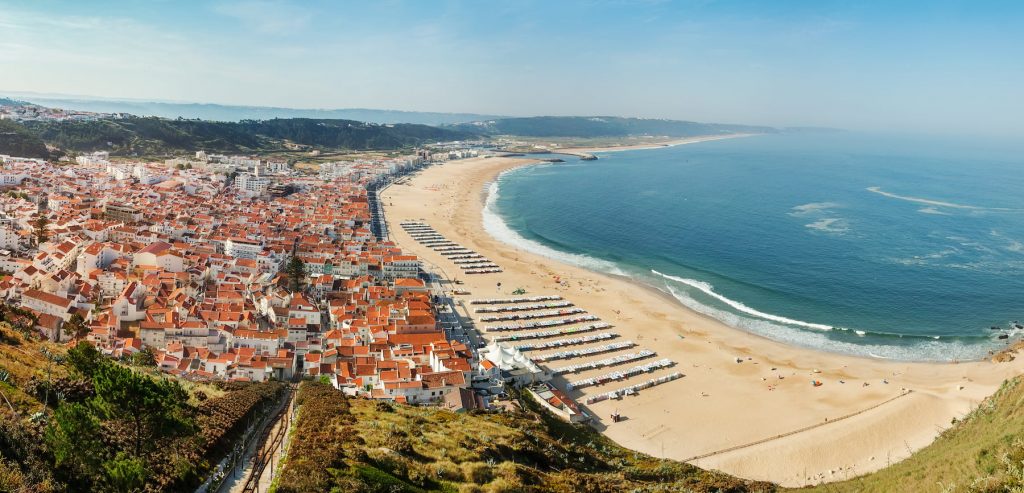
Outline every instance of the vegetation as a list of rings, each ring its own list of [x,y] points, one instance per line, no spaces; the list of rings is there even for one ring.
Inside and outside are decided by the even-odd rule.
[[[205,479],[216,463],[230,452],[250,421],[280,399],[283,384],[222,383],[214,385],[179,381],[143,367],[130,368],[108,359],[84,341],[64,353],[61,347],[41,341],[0,323],[0,491],[192,491]],[[44,351],[58,357],[40,358]]]
[[[661,460],[623,449],[586,426],[574,426],[552,419],[532,408],[522,413],[493,414],[485,413],[456,414],[442,409],[415,407],[363,400],[350,400],[331,387],[318,382],[304,382],[295,401],[300,406],[292,443],[275,491],[282,493],[315,491],[382,492],[400,491],[577,492],[659,491],[707,491],[730,492],[775,490],[772,484],[741,480],[678,462]]]
[[[508,118],[454,125],[449,127],[457,130],[488,135],[510,135],[530,137],[621,137],[645,135],[680,137],[737,133],[770,133],[778,131],[772,127],[720,124],[711,124],[672,120],[608,117],[546,117]]]
[[[11,130],[70,152],[84,152],[106,150],[116,155],[163,155],[201,150],[232,153],[263,153],[281,151],[290,148],[286,144],[322,149],[392,149],[416,145],[430,141],[464,139],[473,136],[463,131],[412,124],[378,125],[348,120],[291,119],[245,120],[238,122],[226,122],[127,116],[123,118],[102,119],[87,121],[29,121],[20,125],[7,122]]]
[[[305,283],[306,277],[306,271],[304,262],[299,257],[291,256],[287,262],[284,274],[288,281],[288,289],[293,293],[301,291]]]
[[[50,153],[42,139],[37,135],[18,124],[7,120],[0,120],[0,154],[22,157],[47,159],[51,157]]]
[[[864,492],[919,491],[965,492],[976,493],[1024,491],[1024,387],[1021,376],[1004,383],[1000,390],[967,416],[942,433],[935,442],[902,461],[879,471],[843,482],[828,484],[805,490],[825,492]]]
[[[33,231],[33,238],[36,245],[39,245],[49,240],[49,233],[48,229],[49,225],[49,220],[45,213],[38,213],[32,223]]]
[[[65,333],[69,333],[73,339],[80,339],[84,337],[88,334],[90,329],[82,315],[78,313],[74,313],[65,324],[63,329]]]

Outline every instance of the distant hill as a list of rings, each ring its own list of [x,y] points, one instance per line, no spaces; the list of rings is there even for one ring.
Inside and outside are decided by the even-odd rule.
[[[26,101],[43,106],[101,113],[124,113],[141,116],[153,116],[172,119],[180,118],[230,122],[291,118],[326,119],[340,119],[382,124],[409,123],[428,125],[443,125],[497,118],[501,116],[463,113],[423,112],[354,108],[342,109],[300,109],[276,107],[244,106],[194,103],[179,103],[48,97],[38,96],[18,96]]]
[[[27,104],[26,102],[12,99],[3,97],[0,97],[0,106],[23,106]]]
[[[702,123],[686,121],[596,116],[592,117],[565,117],[543,116],[541,117],[511,118],[495,119],[447,126],[453,129],[490,135],[512,135],[530,137],[606,137],[651,136],[684,137],[737,133],[771,133],[778,132],[776,128],[759,126]]]
[[[49,158],[50,154],[42,139],[18,124],[7,120],[0,120],[0,154],[22,157],[37,158]]]
[[[28,133],[47,143],[66,151],[81,152],[108,150],[117,155],[162,155],[201,150],[235,153],[254,153],[284,150],[286,142],[320,149],[371,150],[395,149],[429,142],[468,139],[476,136],[464,131],[412,124],[381,125],[348,120],[298,119],[247,120],[239,122],[219,122],[200,120],[174,120],[151,117],[128,117],[81,121],[32,121],[21,124]]]

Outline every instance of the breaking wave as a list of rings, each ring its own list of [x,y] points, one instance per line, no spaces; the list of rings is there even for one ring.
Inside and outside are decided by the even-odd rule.
[[[617,275],[626,275],[614,263],[598,259],[585,255],[565,252],[551,248],[539,242],[526,238],[511,228],[496,210],[496,204],[500,194],[499,182],[505,174],[515,170],[509,170],[502,173],[487,186],[487,194],[482,212],[482,220],[485,231],[493,237],[506,244],[561,262],[596,271]]]
[[[652,269],[651,272],[660,277],[687,285],[697,289],[711,297],[716,299],[741,312],[761,318],[785,324],[799,326],[817,330],[828,331],[833,329],[833,327],[826,325],[796,320],[781,316],[765,313],[750,307],[738,301],[726,297],[714,291],[712,286],[708,283],[701,281],[663,274],[657,271]]]
[[[666,283],[663,288],[683,305],[693,310],[716,319],[730,326],[779,342],[807,348],[878,359],[905,361],[930,361],[943,362],[955,360],[974,360],[984,357],[990,348],[987,337],[957,337],[947,340],[940,340],[940,336],[922,335],[907,335],[842,328],[801,321],[764,313],[714,292],[709,283],[662,274],[652,269],[653,273],[664,279],[695,288],[739,312],[716,308],[699,301],[685,291]],[[845,333],[853,333],[845,340],[840,335]]]

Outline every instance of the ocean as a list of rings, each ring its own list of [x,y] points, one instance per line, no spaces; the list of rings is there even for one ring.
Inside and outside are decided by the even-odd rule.
[[[1019,331],[989,329],[1024,318],[1024,145],[1013,143],[851,133],[805,133],[745,137],[664,148],[599,153],[597,162],[558,155],[567,162],[537,165],[505,172],[490,188],[483,219],[487,231],[510,245],[597,271],[625,275],[671,294],[680,303],[743,330],[789,344],[868,357],[913,361],[974,360],[1007,343],[996,335],[1008,332],[1016,340]]]

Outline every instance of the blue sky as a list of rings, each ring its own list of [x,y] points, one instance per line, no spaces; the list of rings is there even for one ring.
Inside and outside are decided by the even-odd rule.
[[[227,0],[207,2],[171,1],[0,1],[0,91],[27,91],[122,98],[315,108],[354,107],[524,115],[617,115],[776,125],[822,125],[861,129],[1024,135],[1024,2],[659,1],[328,1]]]

